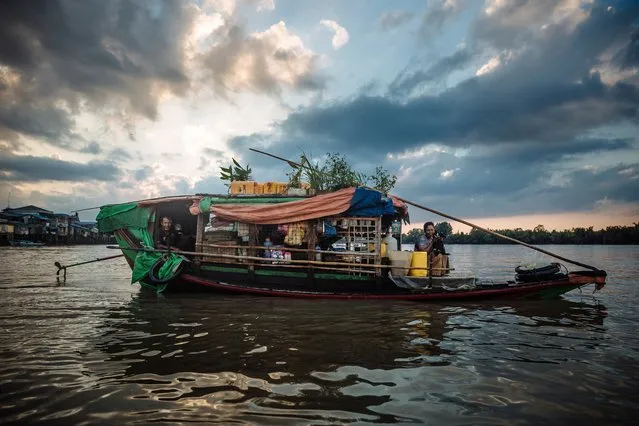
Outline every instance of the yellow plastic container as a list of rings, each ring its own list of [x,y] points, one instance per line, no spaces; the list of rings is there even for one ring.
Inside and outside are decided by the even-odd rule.
[[[277,192],[277,184],[274,182],[266,182],[262,184],[263,188],[263,194],[276,194]]]
[[[417,267],[418,268],[427,268],[427,252],[416,251],[412,253],[411,264],[411,268]],[[410,269],[409,276],[419,277],[423,277],[427,275],[427,269]]]
[[[380,257],[385,258],[387,254],[387,247],[386,243],[382,242],[381,244],[380,251]]]
[[[266,182],[262,184],[263,186],[263,193],[266,194],[286,194],[288,186],[288,184],[287,183],[277,182]]]
[[[278,187],[277,190],[277,194],[286,194],[288,189],[288,183],[277,182]]]
[[[255,188],[256,182],[252,181],[232,181],[230,188],[231,194],[255,194]]]

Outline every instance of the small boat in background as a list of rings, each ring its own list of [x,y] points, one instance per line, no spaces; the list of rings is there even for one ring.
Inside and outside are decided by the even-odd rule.
[[[26,240],[13,240],[9,242],[11,246],[18,247],[40,247],[45,245],[44,243],[40,242],[34,242]]]

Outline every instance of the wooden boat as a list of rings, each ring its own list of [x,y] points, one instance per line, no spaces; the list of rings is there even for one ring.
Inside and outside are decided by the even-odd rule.
[[[401,228],[408,216],[408,206],[401,199],[360,187],[311,196],[263,195],[198,195],[162,198],[102,207],[97,220],[101,232],[114,232],[119,246],[132,269],[132,280],[157,291],[210,291],[234,294],[306,298],[415,300],[420,301],[508,298],[552,298],[588,284],[596,284],[597,289],[604,287],[606,274],[603,270],[561,271],[558,264],[530,270],[519,269],[514,280],[496,283],[474,277],[455,276],[446,262],[434,267],[435,256],[423,256],[385,246],[382,238],[385,230],[390,229],[401,245]],[[156,250],[154,242],[164,216],[170,216],[182,231],[175,236],[174,246],[167,250]],[[340,250],[333,249],[333,243],[344,244]]]

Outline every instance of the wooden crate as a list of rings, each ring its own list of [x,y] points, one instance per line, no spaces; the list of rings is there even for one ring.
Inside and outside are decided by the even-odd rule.
[[[217,231],[205,236],[203,243],[206,244],[212,244],[226,246],[237,246],[237,239],[234,237],[235,233],[226,233],[226,231]],[[237,249],[230,247],[209,247],[205,246],[201,248],[203,253],[231,255],[236,255]],[[237,263],[237,259],[232,259],[220,257],[205,257],[204,261],[208,262],[227,263]]]

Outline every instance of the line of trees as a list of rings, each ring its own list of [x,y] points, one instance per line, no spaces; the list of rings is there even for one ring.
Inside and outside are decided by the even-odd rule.
[[[580,227],[561,231],[547,231],[543,225],[538,225],[533,229],[525,230],[521,228],[498,230],[493,231],[530,244],[606,244],[610,245],[639,244],[639,223],[634,223],[633,226],[610,226],[600,230],[594,230],[592,226],[587,228]],[[447,222],[440,222],[435,225],[437,232],[444,237],[447,244],[508,244],[508,241],[474,228],[468,233],[460,232],[452,234],[452,226]],[[408,244],[414,244],[423,233],[423,229],[413,229],[402,235],[402,242]]]

